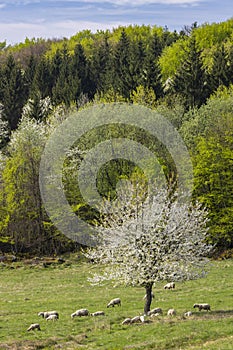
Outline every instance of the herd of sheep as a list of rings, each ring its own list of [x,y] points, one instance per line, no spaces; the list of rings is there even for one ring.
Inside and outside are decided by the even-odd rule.
[[[145,319],[145,316],[152,318],[162,315],[163,313],[162,309],[158,307],[151,310],[145,315],[136,316],[132,318],[128,317],[122,321],[122,325],[137,323],[148,323],[153,322],[149,319]],[[105,316],[105,311],[97,311],[91,314],[88,309],[84,308],[77,310],[70,315],[72,319],[75,317],[91,316],[95,317],[100,316]],[[50,321],[55,321],[59,319],[59,313],[56,311],[47,311],[45,312],[39,312],[38,315],[43,318],[47,321],[52,320]],[[195,303],[192,308],[198,308],[200,312],[202,310],[210,311],[210,305],[206,303],[199,304]],[[121,306],[121,298],[114,298],[107,304],[107,308],[116,306]],[[39,323],[32,323],[26,331],[37,330],[41,330]],[[164,286],[164,289],[175,289],[175,282],[170,282]],[[176,310],[172,308],[167,311],[167,316],[176,316]],[[192,311],[184,312],[184,317],[188,317],[192,316]],[[152,292],[151,297],[154,298],[154,294]],[[142,298],[145,299],[146,295]]]

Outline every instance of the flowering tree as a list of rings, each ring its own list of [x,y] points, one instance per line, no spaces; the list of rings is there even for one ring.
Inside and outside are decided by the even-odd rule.
[[[193,205],[179,199],[164,191],[160,191],[150,200],[146,200],[140,206],[137,200],[131,198],[131,204],[127,206],[130,200],[121,201],[121,207],[115,202],[111,213],[104,216],[103,224],[99,229],[99,246],[88,250],[85,254],[95,262],[104,264],[105,269],[102,275],[94,275],[91,279],[92,283],[99,283],[104,280],[114,279],[130,285],[138,285],[146,288],[146,299],[144,309],[146,315],[150,309],[152,288],[155,282],[164,280],[171,281],[180,281],[204,277],[208,261],[207,257],[212,248],[204,242],[207,231],[206,223],[207,221],[206,212],[199,204]]]
[[[9,129],[8,122],[4,120],[3,119],[3,115],[4,107],[0,102],[0,147],[4,146],[9,135]]]

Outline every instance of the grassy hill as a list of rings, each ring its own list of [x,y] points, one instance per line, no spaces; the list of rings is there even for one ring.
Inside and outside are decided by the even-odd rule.
[[[88,283],[87,279],[98,267],[73,259],[68,263],[46,267],[42,263],[36,264],[16,262],[9,265],[2,265],[0,285],[0,349],[109,349],[201,349],[233,349],[233,335],[232,331],[233,317],[233,260],[213,261],[207,278],[183,283],[176,283],[176,290],[163,290],[164,283],[156,285],[154,289],[155,297],[151,307],[162,307],[163,315],[152,319],[151,323],[145,324],[121,325],[124,318],[139,315],[143,310],[143,300],[144,292],[143,288],[116,286],[110,283],[99,286],[92,286]],[[101,309],[107,314],[100,317],[87,317],[71,319],[70,314],[80,308],[88,308],[91,313]],[[59,321],[54,322],[38,318],[38,312],[56,309],[60,315]],[[209,312],[204,311],[200,312],[193,308],[193,303],[209,302],[213,311]],[[120,297],[122,301],[122,307],[106,308],[107,303],[114,297]],[[40,322],[41,331],[26,332],[30,324]],[[174,317],[167,317],[168,308],[175,308],[178,314]],[[194,313],[190,318],[184,318],[183,313],[190,310]]]

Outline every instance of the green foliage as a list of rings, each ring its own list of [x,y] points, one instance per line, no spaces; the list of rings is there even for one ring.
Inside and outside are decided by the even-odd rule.
[[[230,231],[231,203],[227,200],[226,210],[216,213],[217,203],[222,203],[221,188],[216,178],[207,193],[201,177],[212,176],[215,172],[226,181],[227,192],[231,193],[231,182],[226,170],[231,165],[227,159],[232,146],[229,141],[227,131],[232,129],[233,87],[233,47],[232,43],[233,31],[233,19],[220,23],[186,26],[179,34],[162,27],[139,25],[120,26],[111,30],[102,30],[92,33],[89,29],[79,32],[69,39],[65,38],[61,40],[26,39],[24,43],[6,47],[6,42],[0,43],[0,98],[1,108],[0,131],[0,145],[4,152],[9,152],[7,145],[10,139],[14,140],[15,134],[11,137],[12,130],[17,130],[22,115],[40,121],[46,121],[53,128],[66,118],[68,109],[76,110],[89,103],[127,102],[145,105],[158,111],[171,121],[181,133],[194,159],[197,179],[195,196],[200,197],[211,209],[213,217],[221,223],[211,234],[215,241],[220,242],[217,237],[229,237]],[[18,145],[18,153],[9,153],[4,173],[6,190],[1,186],[1,201],[3,209],[1,213],[2,228],[10,235],[14,235],[15,229],[8,224],[14,220],[9,213],[14,212],[17,218],[27,216],[34,186],[31,180],[33,172],[29,165],[31,159],[37,163],[35,170],[39,162],[34,147],[29,143],[30,154]],[[127,137],[136,137],[139,142],[146,142],[146,146],[156,154],[168,180],[176,178],[176,171],[174,163],[164,145],[137,130],[127,130]],[[97,215],[83,202],[74,179],[76,172],[71,173],[66,184],[69,201],[75,209],[90,221]],[[104,179],[102,194],[114,196],[115,188],[109,184],[124,175],[117,170],[118,165],[110,163],[101,173]],[[89,141],[89,146],[94,145],[99,140],[96,134],[92,134],[93,140]],[[41,225],[47,227],[51,224],[46,218]],[[213,139],[219,140],[219,147],[214,148]],[[30,214],[29,227],[35,216]],[[206,158],[209,151],[211,155],[207,162]],[[123,163],[123,169],[128,170],[127,166]],[[49,113],[55,110],[53,118]],[[66,170],[70,169],[69,159]],[[218,156],[220,160],[221,168],[218,164]],[[204,160],[208,163],[207,170]],[[128,172],[129,177],[134,175]]]
[[[206,83],[206,76],[201,59],[201,51],[197,48],[197,44],[195,38],[191,38],[188,44],[186,54],[186,58],[181,66],[177,71],[174,77],[173,86],[174,90],[179,94],[185,98],[185,104],[187,108],[191,107],[192,108],[196,106],[199,107],[205,102],[208,93]]]
[[[233,180],[232,176],[233,166],[233,118],[226,117],[221,119],[221,125],[216,126],[218,132],[208,137],[200,139],[197,145],[195,160],[194,175],[195,182],[194,185],[194,197],[203,203],[210,211],[209,218],[210,219],[209,226],[209,240],[213,243],[217,243],[218,248],[222,250],[233,247],[233,219]],[[223,123],[225,124],[223,128]]]
[[[25,80],[20,67],[15,61],[12,55],[10,55],[7,60],[5,65],[0,69],[0,100],[4,107],[3,115],[3,119],[5,119],[9,124],[11,130],[16,129],[21,116],[23,106],[26,100],[26,89]]]

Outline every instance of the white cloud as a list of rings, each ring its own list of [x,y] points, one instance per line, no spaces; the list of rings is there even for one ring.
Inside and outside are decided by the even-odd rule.
[[[16,1],[12,0],[8,0],[8,4],[9,3],[16,5],[26,5],[36,3],[40,3],[45,7],[50,3],[63,3],[64,7],[67,3],[80,4],[81,3],[108,3],[114,5],[130,5],[134,6],[141,5],[155,4],[176,5],[186,5],[203,2],[205,0],[71,0],[49,0],[45,1],[35,0],[21,0]]]
[[[83,2],[100,3],[109,3],[117,5],[132,5],[132,6],[153,4],[176,5],[190,5],[199,3],[205,1],[203,0],[83,0]]]
[[[98,30],[102,30],[111,29],[115,28],[121,25],[126,26],[130,24],[130,22],[122,22],[124,21],[114,22],[102,23],[87,21],[67,21],[53,22],[55,23],[48,22],[41,18],[37,23],[27,23],[23,22],[17,23],[10,23],[6,24],[0,23],[0,42],[6,39],[8,45],[11,44],[12,45],[17,43],[22,42],[27,38],[41,38],[48,39],[69,37],[84,29],[88,29],[95,33]]]
[[[174,4],[190,4],[199,2],[203,2],[205,0],[80,0],[72,0],[73,4],[74,3],[76,2],[78,3],[82,2],[101,3],[121,4],[127,4],[127,5],[131,4],[135,5],[148,4]],[[49,0],[44,2],[54,2],[59,3],[57,2],[62,2],[65,4],[66,2],[70,2],[71,0]],[[36,2],[37,0],[32,1],[28,0],[28,2]]]
[[[0,3],[0,9],[4,8],[6,5],[5,3]]]

